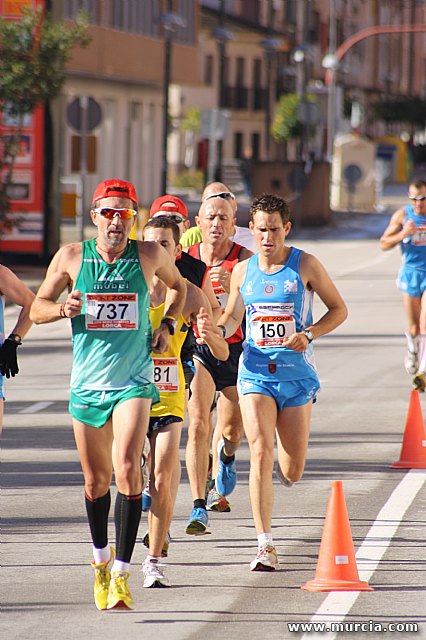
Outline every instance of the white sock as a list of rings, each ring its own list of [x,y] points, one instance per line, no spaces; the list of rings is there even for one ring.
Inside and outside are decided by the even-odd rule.
[[[424,373],[426,370],[426,334],[421,334],[418,338],[418,358],[419,362],[418,367],[418,371]]]
[[[259,533],[257,537],[258,541],[258,546],[259,548],[264,545],[269,545],[273,546],[273,540],[272,533],[261,533],[260,535]]]
[[[115,559],[111,571],[111,573],[118,572],[130,572],[130,563],[128,563]]]
[[[155,556],[148,554],[147,553],[146,562],[150,562],[153,561],[156,563],[162,560],[162,556]],[[163,565],[163,562],[162,563]]]
[[[109,561],[111,554],[110,547],[108,544],[106,547],[102,548],[97,548],[93,545],[93,551],[94,563],[97,564],[106,563]]]
[[[405,333],[405,335],[407,340],[408,350],[412,353],[416,353],[417,355],[418,349],[418,336],[413,336],[409,333]]]

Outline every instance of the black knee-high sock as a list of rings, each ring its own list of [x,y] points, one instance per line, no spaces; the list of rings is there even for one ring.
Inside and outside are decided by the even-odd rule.
[[[108,518],[111,502],[111,497],[109,489],[108,491],[102,498],[92,499],[85,494],[86,509],[93,543],[96,548],[103,548],[107,546],[108,542],[107,528]]]
[[[141,493],[137,495],[127,496],[117,492],[114,515],[115,519],[117,554],[117,559],[121,561],[129,563],[132,555],[135,543],[142,511],[142,497]]]

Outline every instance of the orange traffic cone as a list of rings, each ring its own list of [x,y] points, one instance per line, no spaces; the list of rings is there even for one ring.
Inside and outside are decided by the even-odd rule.
[[[399,461],[395,462],[390,466],[393,468],[401,468],[426,469],[426,434],[418,390],[412,390],[409,405],[400,457]]]
[[[344,495],[342,480],[332,481],[331,493],[328,505],[316,570],[315,578],[300,588],[310,591],[370,591],[374,589],[367,584],[369,583],[360,581],[357,568],[351,532]]]

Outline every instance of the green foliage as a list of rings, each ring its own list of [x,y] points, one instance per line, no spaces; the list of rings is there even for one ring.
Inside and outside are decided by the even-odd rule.
[[[289,93],[281,96],[277,106],[274,120],[271,127],[271,132],[273,137],[278,143],[290,140],[301,138],[306,128],[298,119],[297,111],[302,101],[300,96],[294,93]],[[316,103],[315,95],[310,94],[304,94],[303,101],[307,102]],[[316,127],[311,126],[308,133],[311,135]]]
[[[401,96],[390,99],[383,99],[377,102],[372,105],[374,112],[376,118],[382,120],[387,123],[402,123],[415,125],[423,128],[426,124],[426,100],[413,96]]]
[[[17,116],[32,112],[37,105],[58,95],[65,79],[65,64],[71,57],[73,48],[77,43],[85,47],[90,40],[87,34],[88,21],[83,14],[79,14],[75,24],[60,22],[54,22],[49,14],[44,17],[42,7],[35,10],[24,9],[22,20],[13,21],[0,18],[0,94],[1,98],[0,109],[4,109],[5,105]]]
[[[189,171],[183,172],[175,176],[172,181],[173,187],[195,189],[202,192],[204,185],[204,173],[200,170],[195,171]]]
[[[186,113],[181,123],[180,127],[183,132],[190,131],[195,133],[199,133],[201,126],[201,112],[199,108],[189,108]]]
[[[79,14],[75,23],[55,21],[39,7],[36,11],[26,8],[22,10],[22,20],[14,21],[0,18],[0,113],[7,111],[8,115],[13,117],[16,122],[0,139],[2,150],[0,161],[0,172],[3,177],[0,188],[0,233],[8,224],[7,215],[9,208],[9,199],[7,191],[12,179],[12,173],[22,131],[22,124],[25,114],[33,112],[35,107],[57,96],[66,78],[65,65],[72,55],[72,50],[75,45],[86,46],[90,41],[87,31],[88,21],[83,13]]]

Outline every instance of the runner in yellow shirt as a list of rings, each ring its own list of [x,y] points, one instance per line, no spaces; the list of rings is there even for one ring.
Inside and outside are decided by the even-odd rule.
[[[152,501],[148,518],[149,532],[149,552],[143,566],[144,580],[144,587],[169,587],[170,583],[161,565],[162,549],[170,526],[180,475],[179,445],[184,414],[185,396],[185,380],[180,355],[180,351],[191,322],[196,322],[197,317],[212,316],[211,307],[206,295],[197,287],[186,280],[187,293],[185,305],[177,320],[169,319],[170,342],[168,351],[160,354],[153,354],[154,364],[154,381],[160,393],[160,402],[152,407],[148,436],[150,440],[151,452],[150,489]],[[179,228],[171,218],[166,216],[158,216],[150,220],[144,228],[144,240],[160,243],[174,260],[182,250],[179,240]],[[154,279],[150,295],[150,317],[153,330],[165,320],[164,311],[166,288],[159,279]],[[207,344],[214,357],[220,360],[226,360],[229,355],[229,347],[213,323],[213,329],[203,336],[203,342]]]

